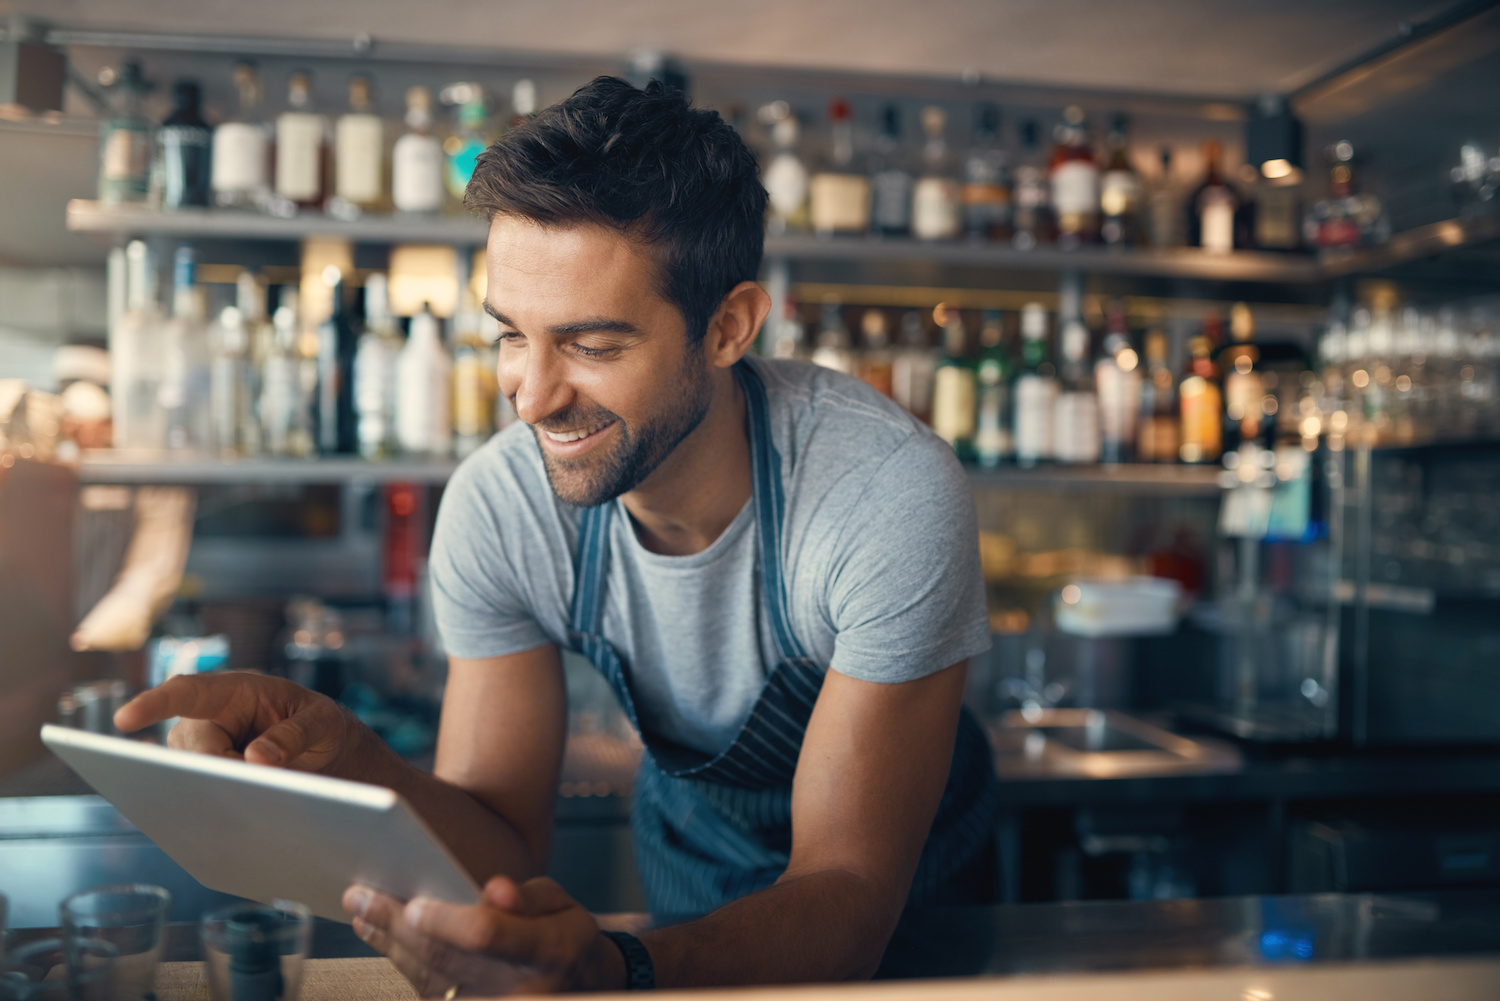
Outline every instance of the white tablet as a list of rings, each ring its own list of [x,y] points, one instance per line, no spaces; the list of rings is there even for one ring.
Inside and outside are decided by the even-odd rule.
[[[339,900],[350,885],[358,881],[402,900],[421,894],[454,903],[473,904],[480,889],[404,799],[388,788],[180,750],[46,724],[40,733],[45,744],[188,873],[208,888],[264,902],[282,898],[304,902],[318,917],[348,922]]]

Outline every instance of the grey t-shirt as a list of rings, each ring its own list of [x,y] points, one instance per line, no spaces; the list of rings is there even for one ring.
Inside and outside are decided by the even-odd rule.
[[[917,679],[987,650],[989,642],[974,509],[966,476],[947,445],[888,399],[856,379],[803,363],[749,359],[766,384],[772,440],[780,454],[786,503],[781,553],[792,630],[809,657],[847,676],[885,684]],[[641,725],[657,736],[712,755],[726,748],[744,724],[778,658],[761,591],[754,504],[747,505],[709,549],[685,557],[654,554],[643,547],[622,503],[611,530],[602,632],[630,668]],[[516,423],[461,464],[446,489],[437,520],[429,565],[436,619],[447,653],[464,658],[498,657],[551,643],[566,647],[574,579],[573,560],[581,511],[558,500],[549,485],[532,429]]]

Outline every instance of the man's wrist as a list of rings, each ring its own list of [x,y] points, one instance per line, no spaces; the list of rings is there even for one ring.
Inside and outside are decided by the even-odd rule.
[[[580,987],[585,990],[620,991],[628,989],[628,976],[627,967],[623,954],[616,944],[602,930],[597,933],[586,957],[584,974],[581,978]]]

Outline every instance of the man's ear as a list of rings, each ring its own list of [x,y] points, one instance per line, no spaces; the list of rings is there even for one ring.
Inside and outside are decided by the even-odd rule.
[[[704,342],[705,352],[714,366],[726,368],[738,362],[750,349],[771,308],[770,297],[757,282],[745,281],[735,286],[724,298],[709,323]]]

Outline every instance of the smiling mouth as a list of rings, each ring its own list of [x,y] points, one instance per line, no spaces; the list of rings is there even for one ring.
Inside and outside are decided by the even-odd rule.
[[[552,441],[560,443],[569,443],[582,440],[603,431],[615,422],[609,421],[592,427],[563,432],[556,432],[544,430],[543,433]]]

